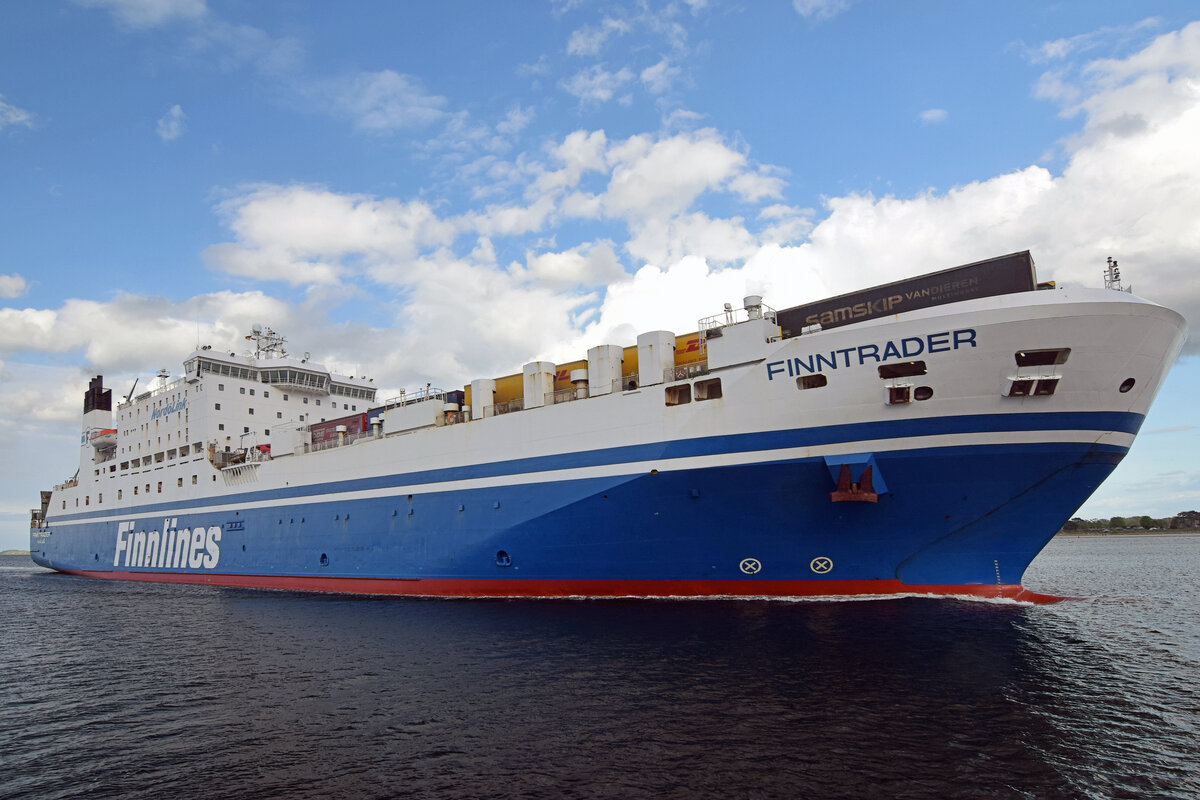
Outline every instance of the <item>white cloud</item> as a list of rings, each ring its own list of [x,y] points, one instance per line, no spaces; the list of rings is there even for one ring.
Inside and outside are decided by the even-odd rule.
[[[203,18],[207,12],[205,0],[74,0],[81,6],[107,9],[123,26],[136,29],[146,29],[156,27],[177,19],[192,20]]]
[[[919,117],[922,123],[927,124],[935,124],[943,122],[948,118],[948,113],[945,109],[937,108],[933,108],[920,111]]]
[[[610,242],[601,242],[560,252],[526,253],[527,272],[522,277],[556,289],[580,286],[602,286],[624,280],[626,276]]]
[[[0,131],[6,127],[18,125],[30,128],[34,127],[33,126],[34,115],[30,112],[23,109],[4,102],[3,95],[0,95]]]
[[[657,63],[643,70],[640,75],[641,81],[652,94],[662,94],[670,90],[673,84],[683,72],[679,66],[672,66],[668,59],[664,57]]]
[[[231,71],[249,65],[261,73],[275,77],[288,77],[299,69],[302,59],[302,47],[296,39],[288,37],[273,37],[262,30],[249,25],[228,23],[219,19],[207,18],[192,30],[189,43],[197,52],[215,52],[215,62],[222,70]]]
[[[533,119],[535,115],[532,109],[525,109],[518,105],[508,111],[504,120],[497,124],[496,131],[504,135],[512,135],[524,130]]]
[[[236,347],[246,325],[241,320],[273,319],[300,320],[304,312],[258,292],[237,293],[223,292],[173,302],[164,298],[122,294],[107,302],[68,299],[57,309],[0,309],[0,356],[80,353],[86,370],[116,371],[147,370],[163,366],[175,369],[182,356],[195,347],[197,337],[222,347]]]
[[[375,133],[388,133],[400,130],[425,127],[446,117],[446,99],[426,92],[416,78],[389,70],[358,74],[345,79],[316,84],[311,91],[332,109],[352,119],[359,129]]]
[[[625,247],[637,261],[655,264],[670,264],[696,254],[702,254],[711,261],[724,265],[740,262],[752,257],[759,248],[759,240],[746,229],[741,218],[713,219],[700,211],[688,214],[681,214],[650,224],[638,224],[633,227],[633,235]]]
[[[567,46],[567,53],[571,55],[584,56],[594,56],[600,52],[611,37],[625,34],[631,30],[631,25],[625,21],[607,17],[597,26],[588,26],[575,30],[569,38]]]
[[[1052,61],[1060,61],[1101,47],[1111,49],[1125,43],[1146,30],[1158,27],[1162,23],[1156,18],[1150,17],[1128,26],[1109,26],[1081,34],[1045,42],[1033,48],[1024,48],[1026,56],[1032,63],[1044,63]]]
[[[533,63],[521,63],[516,69],[517,74],[523,77],[541,78],[550,74],[552,70],[548,57],[543,54]]]
[[[684,212],[704,192],[721,188],[744,171],[746,157],[726,146],[715,131],[703,130],[690,134],[680,134],[657,142],[648,136],[635,136],[610,148],[607,159],[612,166],[612,175],[605,198],[605,205],[611,215],[628,219],[634,222],[656,220]]]
[[[186,130],[186,116],[180,105],[176,104],[162,117],[157,121],[156,130],[159,137],[164,141],[171,141],[180,137]]]
[[[814,20],[822,20],[831,18],[849,9],[853,0],[793,0],[793,6],[797,13],[806,18]]]
[[[603,65],[594,65],[561,82],[560,87],[584,103],[605,103],[612,99],[621,88],[633,80],[634,74],[626,67],[614,73],[605,69]]]
[[[0,298],[16,298],[22,296],[28,290],[28,283],[20,274],[0,274]]]
[[[780,176],[771,174],[770,170],[764,167],[755,172],[742,172],[731,179],[728,183],[728,188],[746,203],[757,203],[768,198],[781,198],[785,183]]]
[[[814,215],[813,209],[799,209],[781,204],[765,207],[758,216],[765,226],[760,232],[760,240],[768,245],[775,244],[798,244],[804,241],[812,231],[814,224],[812,219]]]
[[[280,280],[295,284],[336,284],[345,273],[368,271],[394,282],[397,271],[403,274],[423,247],[444,246],[452,242],[457,233],[455,225],[439,219],[428,204],[420,201],[403,202],[360,195],[340,195],[321,188],[300,186],[267,186],[255,188],[221,203],[218,209],[238,238],[238,242],[215,245],[204,251],[205,260],[212,269],[264,280]]]

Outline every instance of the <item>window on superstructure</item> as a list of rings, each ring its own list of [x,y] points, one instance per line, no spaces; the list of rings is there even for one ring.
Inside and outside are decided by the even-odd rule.
[[[98,504],[102,504],[103,498],[103,497],[102,493],[98,493]]]
[[[694,384],[694,392],[695,400],[702,401],[721,398],[723,395],[720,377],[706,380],[698,381]]]
[[[135,496],[138,495],[138,488],[139,487],[135,486],[133,488],[133,493]]]
[[[269,396],[270,396],[268,391],[264,391],[263,396],[265,398],[269,398]]]
[[[1016,364],[1020,367],[1051,366],[1065,364],[1071,352],[1070,348],[1058,348],[1054,349],[1022,350],[1015,353]]]
[[[264,429],[264,435],[266,436],[270,436],[270,429]]]
[[[218,384],[218,391],[224,391],[224,385],[222,384]]]
[[[118,490],[118,500],[120,501],[123,497],[123,490],[119,489]]]
[[[818,372],[817,374],[801,376],[796,379],[797,389],[804,390],[826,387],[828,383],[827,376]]]
[[[691,384],[684,383],[680,385],[670,386],[665,389],[665,405],[672,406],[686,404],[691,402]]]
[[[255,395],[255,391],[252,387],[249,391],[250,396],[254,396]]]
[[[888,379],[924,375],[927,373],[926,364],[924,361],[912,361],[892,364],[885,364],[878,367],[878,371],[880,379]]]
[[[219,423],[218,426],[218,430],[224,431],[225,427],[223,423]]]
[[[240,394],[245,395],[246,393],[246,388],[244,387],[239,387],[240,391]]]
[[[157,492],[160,493],[162,492],[162,482],[158,480],[157,485]]]
[[[198,476],[194,474],[193,473],[191,483],[192,481],[192,485],[196,485],[198,480]]]
[[[253,408],[249,408],[248,411],[249,415],[253,415],[254,414],[254,410]]]
[[[220,403],[216,403],[214,404],[215,410],[221,410],[221,405]]]
[[[282,419],[282,412],[276,412],[276,418],[278,419]]]
[[[245,434],[249,433],[249,429],[248,427],[244,427],[243,432]]]

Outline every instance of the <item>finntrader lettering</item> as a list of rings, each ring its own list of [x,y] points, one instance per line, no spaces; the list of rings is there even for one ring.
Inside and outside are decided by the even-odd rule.
[[[959,329],[877,343],[866,344],[811,354],[806,357],[796,357],[786,360],[767,362],[766,367],[769,381],[784,373],[792,377],[866,364],[883,362],[894,359],[909,359],[926,354],[933,354],[977,346],[975,329]]]
[[[161,530],[134,530],[136,523],[130,521],[118,523],[113,566],[142,567],[169,569],[211,569],[216,567],[219,560],[222,529],[217,526],[176,529],[178,518],[164,518]]]

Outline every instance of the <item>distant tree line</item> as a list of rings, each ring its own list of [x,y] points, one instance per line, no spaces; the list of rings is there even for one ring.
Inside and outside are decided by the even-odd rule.
[[[1148,516],[1115,517],[1099,519],[1086,519],[1074,517],[1061,528],[1065,532],[1135,530],[1200,530],[1200,511],[1183,511],[1173,517],[1163,518],[1156,518]]]

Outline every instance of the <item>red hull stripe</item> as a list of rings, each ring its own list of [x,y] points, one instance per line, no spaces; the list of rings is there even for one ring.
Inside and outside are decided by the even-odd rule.
[[[872,595],[941,595],[1007,599],[1035,603],[1053,603],[1063,598],[1029,591],[1019,584],[908,585],[896,580],[842,580],[808,581],[756,580],[567,580],[543,579],[411,579],[287,576],[76,570],[60,570],[65,573],[95,578],[318,592],[473,598],[585,597],[594,598],[641,597],[810,597]]]

